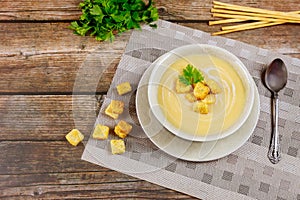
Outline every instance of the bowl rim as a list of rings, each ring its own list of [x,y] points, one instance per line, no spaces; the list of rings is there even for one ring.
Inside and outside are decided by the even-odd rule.
[[[244,124],[246,120],[249,116],[254,102],[254,85],[245,83],[251,83],[252,78],[248,70],[239,58],[230,52],[225,49],[215,46],[207,44],[191,44],[189,45],[185,45],[174,49],[164,54],[160,57],[154,62],[151,64],[155,66],[154,67],[149,79],[148,96],[150,107],[155,117],[159,120],[162,125],[175,135],[184,139],[192,141],[200,141],[198,142],[211,141],[221,139],[226,137],[232,134],[240,128]],[[247,91],[246,98],[245,107],[242,112],[241,115],[237,121],[227,129],[217,134],[209,134],[205,136],[201,136],[187,133],[177,128],[170,122],[166,119],[160,107],[154,105],[158,105],[157,94],[157,89],[161,78],[164,73],[169,66],[165,68],[160,67],[169,59],[174,63],[177,59],[173,60],[172,55],[183,55],[187,50],[191,50],[195,49],[199,48],[212,51],[217,51],[224,55],[224,59],[228,62],[233,65],[234,64],[240,68],[238,74],[243,80],[244,85]]]

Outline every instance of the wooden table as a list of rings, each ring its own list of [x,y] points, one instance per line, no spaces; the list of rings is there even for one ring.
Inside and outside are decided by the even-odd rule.
[[[83,132],[89,133],[93,127],[102,99],[108,89],[115,70],[131,32],[129,32],[117,37],[114,43],[98,42],[92,38],[76,36],[67,28],[72,20],[77,20],[81,13],[78,7],[80,0],[13,0],[2,0],[0,10],[0,153],[0,198],[7,199],[58,199],[62,198],[83,199],[133,198],[150,199],[166,198],[173,199],[189,199],[189,196],[101,167],[91,164],[80,159],[84,148],[82,144],[76,147],[70,146],[63,136],[75,127],[72,110],[81,110],[76,115],[81,119],[75,126]],[[229,34],[224,36],[257,46],[282,53],[300,59],[300,25],[289,24],[272,27]],[[219,26],[210,27],[206,24],[211,18],[210,11],[212,0],[156,0],[156,5],[159,9],[161,18],[203,31],[212,32],[219,30]],[[112,55],[113,61],[95,90],[86,80],[78,91],[73,91],[75,79],[78,71],[88,54],[98,47]],[[300,10],[299,0],[288,0],[281,2],[262,0],[226,0],[225,2],[249,6],[285,11]],[[80,107],[72,106],[72,100],[74,96],[81,99],[83,103]]]

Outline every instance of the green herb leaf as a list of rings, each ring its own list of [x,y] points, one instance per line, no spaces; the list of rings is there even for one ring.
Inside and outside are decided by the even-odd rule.
[[[70,29],[74,30],[74,34],[83,35],[81,36],[88,35],[94,36],[96,40],[108,40],[113,41],[115,37],[114,33],[121,33],[131,29],[139,29],[142,23],[147,24],[154,28],[158,26],[154,22],[159,19],[157,8],[153,4],[152,0],[146,5],[143,0],[83,0],[83,2],[79,3],[79,6],[82,10],[82,14],[78,21],[72,22],[69,27]]]
[[[100,7],[98,6],[100,5],[94,5],[92,9],[90,9],[90,13],[93,15],[103,15],[103,13]]]
[[[180,75],[179,77],[179,81],[185,84],[186,85],[191,85],[190,81],[189,80],[184,77],[186,76]]]
[[[184,70],[183,68],[183,74],[181,75],[179,75],[179,81],[185,84],[186,85],[192,85],[196,83],[201,82],[205,79],[204,78],[201,72],[196,68],[193,65],[189,64],[188,64]]]

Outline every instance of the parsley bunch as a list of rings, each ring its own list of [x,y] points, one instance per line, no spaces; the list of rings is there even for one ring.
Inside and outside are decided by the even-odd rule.
[[[157,9],[153,5],[152,0],[146,5],[143,0],[83,0],[85,1],[79,4],[82,10],[82,14],[79,21],[75,21],[70,24],[70,29],[74,30],[74,33],[82,36],[87,35],[95,36],[95,40],[107,40],[114,41],[114,34],[123,32],[131,29],[140,28],[140,24],[144,23],[148,24],[153,27],[156,27],[156,24],[150,24],[158,19],[158,13]]]
[[[196,83],[201,82],[204,80],[204,77],[200,71],[192,65],[190,64],[188,64],[184,70],[183,68],[183,74],[181,75],[179,75],[179,81],[185,84],[186,85],[192,85]]]

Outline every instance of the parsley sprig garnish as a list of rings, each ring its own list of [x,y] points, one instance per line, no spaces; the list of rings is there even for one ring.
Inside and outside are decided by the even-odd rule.
[[[156,27],[156,24],[150,24],[158,19],[158,13],[157,9],[153,5],[152,0],[146,5],[143,0],[85,0],[79,4],[82,10],[82,14],[79,21],[75,21],[70,24],[70,29],[74,30],[74,33],[82,36],[87,35],[95,36],[95,40],[108,40],[113,41],[117,32],[119,34],[125,31],[132,29],[139,28],[141,23],[146,23],[153,27]]]
[[[181,75],[179,75],[179,80],[186,85],[192,85],[196,83],[201,82],[204,80],[204,77],[200,71],[192,65],[190,64],[188,64],[184,70],[183,68],[183,74]]]

